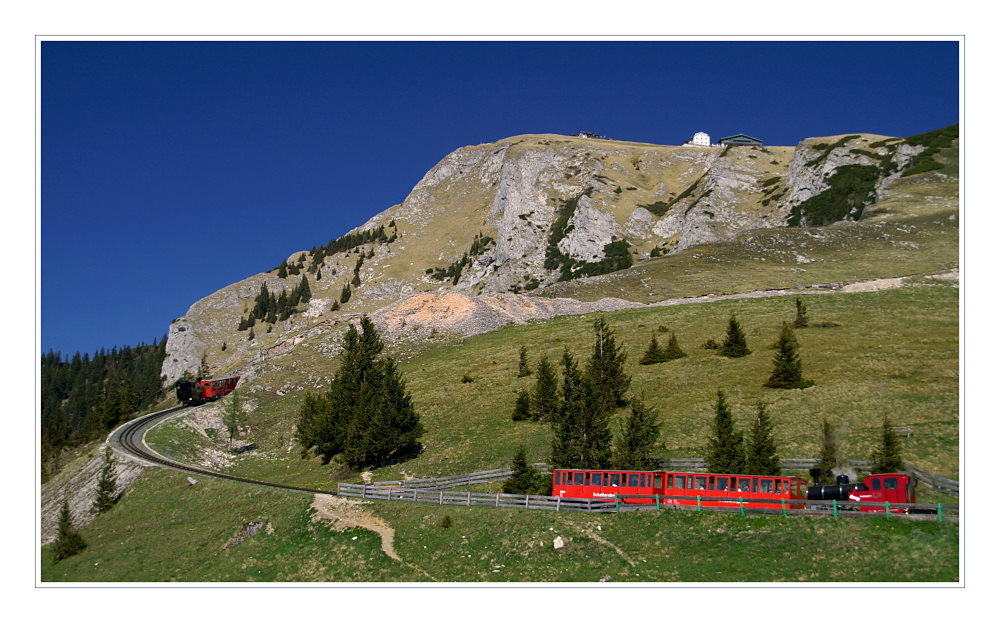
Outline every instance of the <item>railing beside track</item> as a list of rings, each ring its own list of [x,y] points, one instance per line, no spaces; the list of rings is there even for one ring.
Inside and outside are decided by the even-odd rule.
[[[338,483],[337,495],[377,501],[397,501],[459,506],[485,506],[489,507],[600,513],[613,513],[654,510],[677,510],[779,515],[814,515],[839,517],[870,517],[880,515],[900,519],[939,521],[958,521],[958,505],[900,503],[862,503],[820,500],[792,500],[776,498],[737,499],[726,497],[698,496],[622,495],[612,498],[566,498],[549,496],[449,491],[381,484],[360,484]],[[771,504],[775,508],[760,508],[758,504]],[[878,511],[860,511],[861,507]],[[634,503],[643,499],[646,503]]]

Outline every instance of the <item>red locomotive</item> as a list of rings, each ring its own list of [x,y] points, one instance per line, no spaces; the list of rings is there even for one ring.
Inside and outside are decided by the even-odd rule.
[[[851,483],[846,475],[837,475],[837,485],[818,485],[818,470],[812,468],[810,472],[814,479],[815,485],[808,488],[807,497],[811,500],[835,500],[848,502],[848,507],[854,507],[863,512],[885,512],[885,503],[916,503],[915,489],[917,484],[916,478],[904,473],[873,474],[866,477],[863,482]],[[908,511],[900,508],[891,508],[892,513],[904,513]],[[879,504],[882,506],[871,506],[866,504]]]
[[[838,476],[838,485],[809,486],[806,480],[799,477],[646,471],[555,469],[552,473],[552,495],[556,497],[616,499],[624,503],[660,504],[711,507],[731,507],[741,504],[749,508],[804,508],[808,500],[845,500],[863,512],[885,512],[885,503],[915,503],[915,479],[905,473],[868,475],[862,483],[849,483],[845,475]],[[893,508],[891,512],[902,513],[905,509]],[[697,498],[725,498],[707,500]]]
[[[200,378],[192,381],[186,379],[178,381],[176,388],[177,400],[186,405],[199,405],[209,401],[213,401],[232,392],[237,386],[240,376],[204,380]]]

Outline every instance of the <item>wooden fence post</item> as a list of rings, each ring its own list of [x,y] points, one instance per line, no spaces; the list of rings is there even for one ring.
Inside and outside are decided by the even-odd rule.
[[[362,496],[364,500],[366,498],[367,488],[367,484],[363,485],[363,494]]]
[[[890,504],[889,502],[885,502],[885,515],[886,519],[891,517],[890,512]]]
[[[943,509],[943,505],[940,503],[938,503],[937,508],[937,512],[939,521],[944,521]]]
[[[741,516],[745,516],[745,512],[744,501],[742,497],[740,497],[739,500],[740,509],[741,513]]]
[[[697,511],[700,512],[702,511],[701,498],[699,494],[697,497],[696,495],[697,501]]]
[[[838,502],[837,499],[833,499],[833,514],[834,518],[839,518],[838,506]]]

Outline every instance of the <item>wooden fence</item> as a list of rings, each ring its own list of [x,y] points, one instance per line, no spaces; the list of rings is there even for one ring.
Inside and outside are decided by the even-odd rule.
[[[796,515],[823,515],[837,517],[870,517],[876,514],[902,519],[944,521],[957,521],[959,507],[954,505],[910,504],[888,503],[863,505],[880,508],[877,513],[856,511],[856,505],[845,506],[845,502],[812,500],[793,501],[777,499],[757,499],[753,501],[778,505],[780,508],[760,508],[748,506],[749,501],[707,496],[681,497],[671,495],[670,500],[690,501],[692,505],[667,504],[662,496],[648,495],[627,495],[628,500],[647,499],[648,503],[625,503],[619,498],[566,498],[547,496],[447,491],[378,484],[365,485],[338,483],[337,495],[373,500],[415,502],[459,506],[486,506],[490,507],[599,513],[612,513],[657,510],[675,510],[725,512],[747,514]],[[705,506],[710,502],[724,502],[726,506]],[[905,514],[891,512],[895,509],[904,509],[909,512]]]

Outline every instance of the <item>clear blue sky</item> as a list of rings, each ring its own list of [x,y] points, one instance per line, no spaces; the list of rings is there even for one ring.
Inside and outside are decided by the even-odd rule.
[[[956,42],[46,42],[41,53],[41,168],[42,350],[71,354],[159,340],[193,302],[229,284],[276,266],[292,252],[327,243],[404,198],[426,171],[453,149],[525,133],[590,131],[625,140],[677,145],[701,129],[715,137],[744,132],[773,145],[794,145],[803,138],[857,132],[907,136],[959,122],[959,56]]]

